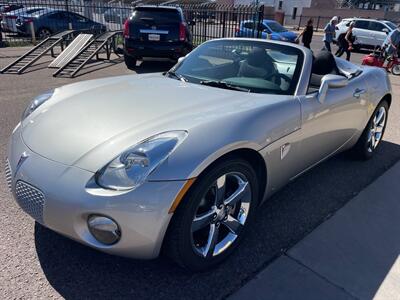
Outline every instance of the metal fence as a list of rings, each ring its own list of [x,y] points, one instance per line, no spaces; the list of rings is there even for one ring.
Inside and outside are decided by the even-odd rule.
[[[1,24],[2,32],[2,45],[14,46],[36,42],[52,34],[69,29],[94,33],[95,34],[105,31],[121,30],[125,21],[131,14],[135,6],[134,2],[127,4],[120,2],[107,3],[84,0],[13,0],[11,4],[20,6],[21,8],[8,12],[3,12]],[[243,20],[253,20],[260,23],[264,16],[263,6],[250,5],[244,6],[233,6],[217,5],[212,3],[191,5],[183,4],[179,5],[183,10],[186,19],[193,34],[194,42],[197,45],[209,39],[234,36],[236,31]],[[254,29],[254,36],[258,36],[257,29]],[[41,17],[36,18],[37,14]]]
[[[308,21],[308,20],[312,19],[313,21],[314,30],[316,31],[320,31],[324,29],[327,23],[329,23],[331,19],[331,17],[312,16],[302,15],[293,16],[291,15],[285,15],[284,21],[284,25],[289,28],[299,30],[297,29],[305,27]]]
[[[138,1],[127,3],[121,1],[105,2],[90,0],[12,0],[12,5],[19,9],[8,12],[3,11],[8,3],[0,0],[0,9],[1,25],[0,44],[4,46],[15,46],[34,43],[52,34],[69,29],[80,30],[96,34],[105,31],[121,30],[125,21],[131,14]],[[249,5],[234,6],[230,5],[218,5],[214,3],[201,4],[187,4],[183,3],[179,5],[183,10],[186,19],[193,34],[195,45],[209,39],[234,36],[241,23],[246,20],[253,20],[254,28],[251,36],[257,37],[261,35],[256,24],[264,19],[275,19],[274,15],[265,15],[263,6]],[[284,25],[291,29],[297,29],[304,26],[310,16],[284,16]],[[328,18],[314,17],[314,26],[317,30],[324,27],[329,20]],[[162,4],[157,0],[147,0],[146,4]],[[42,12],[55,12],[59,13],[46,16]],[[42,17],[36,18],[37,14]]]

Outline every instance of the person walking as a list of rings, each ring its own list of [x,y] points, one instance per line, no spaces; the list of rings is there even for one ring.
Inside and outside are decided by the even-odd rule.
[[[397,53],[400,43],[400,25],[388,35],[384,42],[382,46],[382,49],[385,49],[385,52],[386,58],[392,58],[393,55]]]
[[[350,60],[351,52],[353,48],[353,45],[355,38],[353,35],[352,31],[354,27],[354,22],[349,23],[349,27],[346,32],[339,35],[338,40],[339,48],[336,53],[335,55],[340,58],[346,51],[346,60],[348,61]]]
[[[332,43],[335,36],[336,26],[336,25],[338,22],[338,17],[336,16],[335,15],[325,27],[324,30],[324,36],[323,40],[325,47],[326,50],[330,52],[331,52],[331,43]]]
[[[313,19],[311,18],[307,21],[307,25],[306,26],[297,38],[296,41],[297,42],[299,41],[302,36],[302,42],[305,47],[311,49],[310,47],[310,43],[311,45],[314,30],[313,27]]]

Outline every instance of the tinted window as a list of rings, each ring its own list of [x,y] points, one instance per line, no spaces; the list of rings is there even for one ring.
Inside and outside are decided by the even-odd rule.
[[[243,26],[244,28],[249,29],[253,29],[254,27],[253,22],[245,22]]]
[[[57,12],[55,13],[49,14],[48,18],[53,19],[63,19],[63,20],[68,18],[69,17],[65,14],[67,13],[61,12]]]
[[[293,95],[299,79],[301,68],[303,64],[303,54],[301,50],[290,46],[262,42],[231,40],[223,40],[221,41],[214,41],[205,43],[197,48],[180,64],[175,69],[176,74],[183,76],[190,82],[194,83],[203,84],[210,81],[223,83],[255,93]]]
[[[148,23],[164,25],[164,24],[177,23],[181,23],[181,18],[180,13],[176,10],[169,9],[151,8],[136,8],[132,16],[132,21],[135,23]]]
[[[355,24],[355,28],[364,29],[369,29],[369,23],[371,22],[367,21],[356,21]]]
[[[397,28],[397,27],[394,23],[388,21],[384,22],[391,30],[393,30]]]
[[[71,14],[71,18],[76,21],[81,22],[87,22],[88,20],[88,19],[80,15],[76,14]]]
[[[383,31],[381,30],[387,27],[382,24],[378,22],[370,22],[370,26],[369,29],[375,31]]]

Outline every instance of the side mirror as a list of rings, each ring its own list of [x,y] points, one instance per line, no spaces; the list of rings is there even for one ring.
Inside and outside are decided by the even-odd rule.
[[[389,29],[385,28],[383,28],[382,31],[383,32],[387,34],[389,33]]]
[[[185,58],[185,56],[181,56],[183,57],[179,57],[177,61],[178,65],[179,64],[183,62]]]
[[[324,103],[326,96],[326,94],[329,88],[339,88],[344,87],[348,84],[348,80],[345,76],[329,74],[324,76],[323,77],[321,81],[321,85],[319,89],[318,96],[318,100],[320,103]]]

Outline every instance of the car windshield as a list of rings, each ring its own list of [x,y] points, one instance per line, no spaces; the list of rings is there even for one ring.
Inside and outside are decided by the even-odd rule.
[[[383,23],[387,24],[386,25],[390,27],[390,29],[394,30],[395,29],[398,27],[393,23],[389,21],[387,21]]]
[[[277,22],[267,22],[266,25],[274,32],[280,33],[281,32],[287,32],[288,30]]]
[[[255,93],[276,94],[293,95],[298,82],[303,61],[303,54],[301,50],[295,47],[260,41],[232,40],[226,40],[217,40],[205,43],[198,47],[181,62],[170,71],[166,75],[179,80],[183,80],[194,83],[207,85],[215,87]]]

